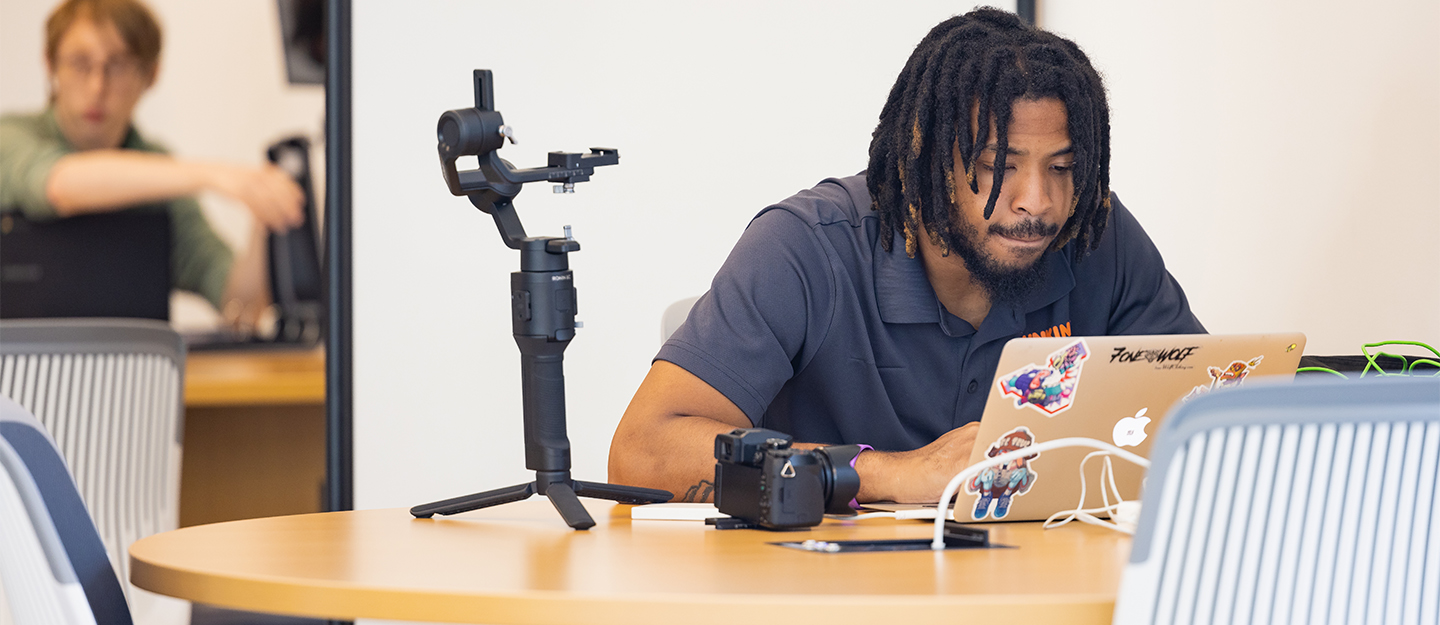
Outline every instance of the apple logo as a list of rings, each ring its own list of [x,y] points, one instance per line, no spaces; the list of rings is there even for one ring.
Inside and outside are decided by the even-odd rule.
[[[1118,447],[1131,446],[1137,446],[1146,439],[1147,435],[1143,428],[1152,420],[1144,416],[1148,408],[1142,408],[1132,417],[1126,417],[1118,420],[1112,432],[1114,442]]]

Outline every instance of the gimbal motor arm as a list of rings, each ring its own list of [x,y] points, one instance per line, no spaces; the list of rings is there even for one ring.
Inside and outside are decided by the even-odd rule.
[[[546,181],[562,186],[557,190],[572,191],[575,183],[588,181],[596,167],[617,164],[619,159],[618,150],[592,147],[589,154],[550,151],[546,167],[517,169],[496,154],[507,139],[515,143],[513,129],[505,124],[502,115],[494,109],[492,71],[476,69],[474,73],[476,107],[446,111],[440,118],[437,129],[437,146],[444,178],[451,193],[457,196],[467,196],[476,207],[494,217],[507,246],[519,250],[526,235],[510,204],[524,183]],[[479,169],[458,172],[456,159],[475,154],[479,160]]]

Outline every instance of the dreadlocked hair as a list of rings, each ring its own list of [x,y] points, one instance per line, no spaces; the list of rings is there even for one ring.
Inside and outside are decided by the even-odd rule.
[[[1024,24],[1016,15],[986,6],[939,24],[918,44],[889,94],[872,137],[866,178],[873,208],[878,213],[882,246],[890,252],[894,233],[905,237],[907,255],[914,257],[922,224],[945,254],[949,252],[943,241],[959,232],[956,220],[956,184],[967,184],[973,193],[979,192],[976,170],[977,159],[991,138],[989,119],[995,122],[996,163],[983,217],[991,218],[1002,187],[1013,103],[1018,99],[1056,98],[1064,104],[1074,157],[1072,211],[1050,248],[1055,251],[1075,239],[1077,260],[1096,247],[1104,231],[1110,210],[1109,171],[1109,111],[1102,80],[1086,56],[1074,42]],[[963,163],[964,181],[956,180],[956,157]],[[971,110],[978,111],[978,126],[972,129]]]

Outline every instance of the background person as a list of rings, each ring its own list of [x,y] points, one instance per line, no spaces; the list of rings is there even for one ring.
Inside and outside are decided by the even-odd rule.
[[[157,77],[162,35],[152,11],[136,0],[70,0],[57,7],[47,19],[45,57],[50,86],[49,107],[35,114],[0,116],[0,211],[16,212],[35,222],[148,206],[161,206],[170,213],[173,286],[202,295],[229,319],[252,322],[270,302],[265,273],[264,229],[281,232],[302,223],[303,192],[285,172],[273,166],[253,167],[175,159],[141,136],[132,123],[133,110]],[[240,258],[215,235],[192,196],[207,189],[236,199],[249,208],[257,223]]]

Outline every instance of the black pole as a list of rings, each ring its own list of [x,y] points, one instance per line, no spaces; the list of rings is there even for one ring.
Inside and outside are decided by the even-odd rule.
[[[326,460],[325,511],[353,510],[353,451],[352,306],[351,172],[351,53],[350,2],[346,0],[327,0],[326,144],[326,208],[324,216],[325,238],[327,326],[326,357]]]
[[[1033,26],[1037,26],[1037,0],[1017,0],[1016,14],[1027,24]]]

